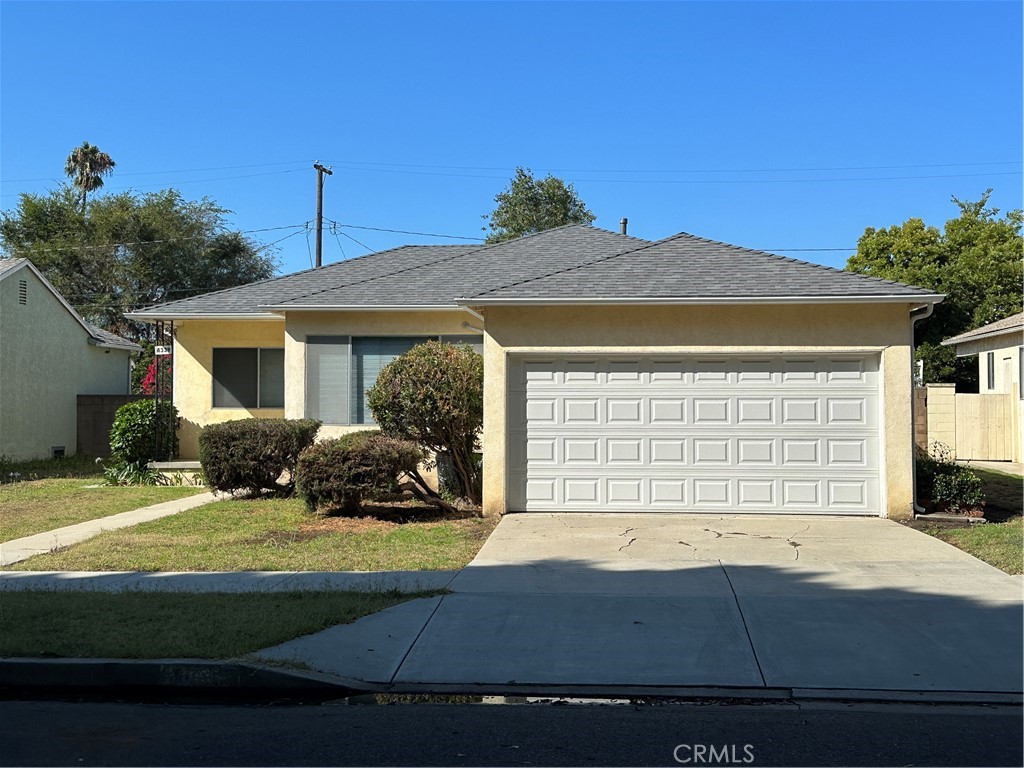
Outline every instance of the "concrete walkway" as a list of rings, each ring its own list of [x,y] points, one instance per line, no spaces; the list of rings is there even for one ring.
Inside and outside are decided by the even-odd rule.
[[[256,654],[261,660],[300,662],[319,672],[395,690],[635,690],[639,688],[844,691],[867,695],[960,693],[1014,695],[1021,693],[1021,582],[943,542],[893,522],[875,518],[649,515],[529,515],[505,516],[474,561],[450,583],[453,594],[411,602]]]
[[[1000,461],[982,461],[971,460],[958,462],[978,469],[991,470],[1020,477],[1024,477],[1024,464],[1018,462]]]
[[[27,559],[33,556],[50,552],[55,549],[77,543],[93,537],[104,531],[114,530],[161,518],[204,505],[217,499],[217,492],[207,492],[122,513],[99,518],[45,532],[0,543],[0,566],[7,566]]]

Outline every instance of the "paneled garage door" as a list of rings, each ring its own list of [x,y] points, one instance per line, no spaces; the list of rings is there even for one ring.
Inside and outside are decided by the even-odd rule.
[[[728,357],[608,357],[523,357],[510,360],[509,509],[516,511],[673,511],[879,514],[879,410],[877,357]]]

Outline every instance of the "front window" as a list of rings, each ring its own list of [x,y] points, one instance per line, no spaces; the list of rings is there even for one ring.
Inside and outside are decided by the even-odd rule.
[[[309,336],[306,341],[306,416],[333,425],[373,425],[374,421],[368,406],[366,393],[375,383],[381,369],[393,360],[415,346],[431,339],[457,344],[467,344],[482,354],[482,335],[454,335],[450,336]]]
[[[284,408],[284,348],[214,348],[213,353],[213,390],[212,399],[214,408]]]

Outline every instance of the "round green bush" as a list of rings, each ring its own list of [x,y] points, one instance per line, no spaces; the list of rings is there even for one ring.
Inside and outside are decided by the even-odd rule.
[[[371,429],[316,443],[308,448],[300,455],[296,469],[296,490],[311,512],[321,509],[360,513],[362,501],[375,499],[399,491],[399,478],[404,474],[413,471],[424,458],[424,452],[414,442],[387,437]]]
[[[177,436],[178,414],[174,404],[164,400],[143,399],[127,403],[118,409],[110,433],[111,457],[119,464],[141,465],[151,461],[168,461],[175,458],[178,452],[178,440]]]

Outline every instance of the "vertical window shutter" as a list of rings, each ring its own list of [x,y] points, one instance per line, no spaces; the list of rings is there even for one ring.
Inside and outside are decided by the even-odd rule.
[[[992,391],[995,387],[995,356],[994,352],[989,352],[987,355],[987,389]]]
[[[259,356],[259,408],[284,408],[284,349],[272,348],[261,348]]]
[[[373,418],[367,403],[366,391],[373,386],[382,368],[396,358],[418,344],[428,341],[430,337],[365,337],[353,339],[352,355],[353,363],[353,385],[351,393],[352,424],[374,424]]]
[[[349,409],[350,373],[349,369],[350,349],[349,336],[311,336],[306,339],[306,417],[319,419],[325,424],[351,424]]]

